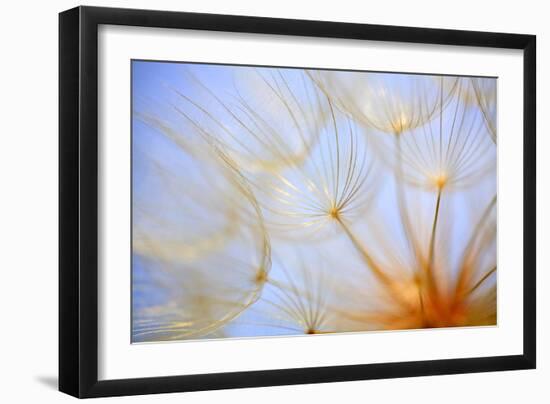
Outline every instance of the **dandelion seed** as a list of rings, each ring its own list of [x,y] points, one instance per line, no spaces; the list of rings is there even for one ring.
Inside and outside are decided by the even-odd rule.
[[[290,166],[278,172],[267,172],[260,176],[250,179],[256,192],[258,199],[264,210],[267,225],[277,235],[284,237],[299,237],[303,239],[321,239],[334,233],[335,219],[345,218],[349,220],[360,216],[368,207],[376,188],[376,182],[372,172],[374,168],[364,136],[357,135],[359,130],[343,115],[332,107],[330,101],[326,100],[329,115],[326,119],[326,125],[320,130],[318,144],[311,151],[310,157],[302,163]]]
[[[390,142],[382,136],[374,136],[376,144],[385,149],[385,154],[397,156],[393,159],[389,158],[385,160],[399,165],[398,173],[407,183],[430,190],[466,188],[475,184],[482,178],[496,169],[495,158],[496,150],[487,129],[482,111],[478,108],[473,108],[464,101],[465,97],[472,96],[472,90],[469,79],[460,78],[455,91],[445,102],[441,93],[439,110],[428,123],[418,128],[403,133],[397,141]],[[419,109],[425,109],[429,106],[419,105]]]
[[[471,78],[471,83],[476,102],[481,110],[490,135],[493,141],[496,142],[496,135],[497,131],[496,126],[496,81],[495,79]]]
[[[332,287],[333,281],[328,275],[325,261],[308,257],[307,262],[303,259],[298,259],[287,266],[279,260],[275,260],[274,269],[270,274],[262,297],[257,304],[250,308],[249,313],[236,320],[235,324],[239,326],[268,328],[270,332],[282,334],[324,334],[334,332],[333,326]],[[284,260],[288,262],[288,257]]]
[[[143,275],[136,279],[135,287],[140,287],[147,303],[134,308],[134,320],[133,341],[169,340],[203,336],[217,331],[258,299],[264,284],[263,280],[270,269],[270,247],[260,210],[254,197],[248,186],[223,153],[205,142],[200,155],[193,155],[173,141],[172,136],[161,133],[159,138],[153,131],[154,147],[170,150],[171,156],[159,161],[145,151],[140,154],[142,164],[149,159],[148,178],[134,187],[134,201],[139,208],[134,210],[133,251]]]
[[[430,120],[437,111],[441,90],[444,94],[444,104],[453,92],[457,82],[457,78],[447,78],[437,81],[432,76],[402,74],[396,75],[381,73],[364,73],[358,74],[349,72],[325,71],[307,71],[322,90],[344,111],[350,114],[353,118],[369,127],[385,133],[393,134],[398,136],[407,131],[413,130],[423,125]]]
[[[185,73],[186,90],[172,89],[177,96],[174,102],[174,108],[184,121],[189,122],[223,146],[224,151],[241,169],[254,172],[267,170],[276,171],[290,165],[300,164],[308,155],[317,142],[318,128],[322,125],[323,113],[316,87],[303,72],[294,70],[270,69],[257,69],[233,67],[223,69],[225,80],[214,91],[189,69]]]

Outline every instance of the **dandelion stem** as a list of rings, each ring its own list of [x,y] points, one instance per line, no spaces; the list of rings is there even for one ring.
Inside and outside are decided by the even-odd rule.
[[[478,239],[481,230],[490,216],[490,213],[496,204],[497,199],[496,194],[484,210],[474,228],[463,254],[464,259],[461,265],[455,288],[455,299],[460,298],[463,294],[471,274],[471,269],[469,264],[468,266],[468,261],[472,259],[471,255],[475,244]]]
[[[432,226],[429,248],[428,262],[427,267],[427,278],[429,287],[436,292],[436,285],[433,272],[434,263],[435,247],[435,241],[440,208],[440,205],[442,193],[442,188],[439,186],[437,194],[436,204]]]
[[[495,267],[485,273],[481,278],[467,293],[467,295],[469,295],[475,291],[481,284],[495,272],[497,268]]]
[[[352,231],[344,222],[339,216],[335,216],[334,218],[344,231],[356,249],[372,271],[379,280],[383,283],[387,285],[391,284],[391,279],[374,260],[370,254],[364,246],[358,239]]]
[[[411,226],[408,214],[405,205],[405,198],[402,181],[400,181],[403,175],[403,160],[402,156],[401,133],[395,133],[396,145],[396,155],[397,163],[394,174],[395,178],[396,195],[401,222],[407,243],[414,256],[414,259],[418,260],[418,255],[414,246],[414,238],[412,234]]]

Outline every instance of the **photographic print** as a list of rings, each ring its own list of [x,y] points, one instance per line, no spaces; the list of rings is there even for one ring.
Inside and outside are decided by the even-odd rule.
[[[447,75],[206,64],[141,60],[132,60],[132,343],[228,338],[318,335],[341,333],[455,327],[490,326],[497,325],[497,177],[497,78]]]

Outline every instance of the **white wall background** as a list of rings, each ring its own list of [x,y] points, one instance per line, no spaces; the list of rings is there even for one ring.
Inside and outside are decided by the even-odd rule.
[[[0,326],[0,396],[5,403],[31,402],[52,403],[70,402],[71,398],[56,391],[57,375],[57,28],[57,13],[79,3],[63,0],[55,3],[32,1],[11,2],[4,4],[0,29],[1,56],[0,69]],[[538,258],[538,370],[509,372],[267,388],[178,394],[109,399],[110,402],[145,403],[203,403],[226,402],[254,403],[309,402],[401,402],[416,403],[511,402],[548,403],[550,399],[550,275],[544,270],[550,263],[550,184],[545,178],[550,166],[545,150],[550,151],[550,139],[545,135],[550,129],[545,111],[550,109],[550,56],[550,27],[545,2],[532,0],[517,2],[458,0],[444,4],[434,0],[391,0],[376,2],[341,0],[324,4],[319,1],[280,0],[268,2],[245,0],[132,1],[90,1],[88,5],[143,8],[281,17],[443,28],[529,33],[538,35]]]

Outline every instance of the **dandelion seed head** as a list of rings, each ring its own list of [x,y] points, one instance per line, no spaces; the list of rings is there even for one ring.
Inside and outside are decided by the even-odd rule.
[[[259,284],[263,284],[268,281],[268,275],[267,271],[263,268],[260,268],[256,273],[255,278],[255,282]]]
[[[134,309],[133,341],[154,340],[170,340],[204,336],[218,330],[258,299],[264,282],[257,282],[258,270],[266,277],[270,267],[270,247],[260,209],[254,196],[232,160],[213,144],[197,135],[193,144],[186,144],[186,138],[174,132],[164,132],[164,126],[153,126],[151,135],[158,144],[152,144],[151,149],[168,147],[172,154],[160,161],[147,150],[141,152],[141,165],[148,163],[149,176],[134,188],[134,199],[140,203],[133,213],[133,252],[141,274],[135,277],[134,287],[142,289],[147,298],[140,307]],[[202,138],[201,153],[193,152]],[[204,194],[205,185],[211,194]]]
[[[357,75],[347,72],[308,71],[308,73],[321,89],[344,111],[348,113],[359,122],[373,129],[398,136],[407,131],[416,129],[432,119],[436,111],[436,104],[442,99],[445,104],[455,88],[457,79],[453,77],[442,78],[437,80],[429,76],[413,75],[395,75],[372,72],[367,72]]]
[[[439,173],[431,176],[430,180],[431,180],[434,186],[439,190],[443,189],[449,179],[447,173],[443,172]]]

